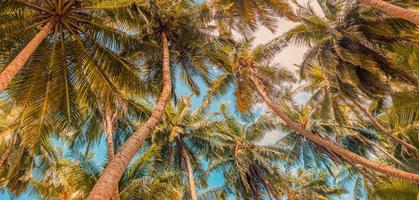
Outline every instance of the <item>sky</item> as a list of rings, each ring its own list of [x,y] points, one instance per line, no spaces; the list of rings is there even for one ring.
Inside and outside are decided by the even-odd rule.
[[[304,54],[308,49],[305,47],[299,47],[294,45],[290,45],[282,50],[275,58],[274,62],[278,63],[279,66],[287,68],[293,71],[299,69],[295,65],[300,64],[303,59]],[[264,44],[281,35],[296,25],[296,23],[283,19],[279,19],[278,24],[278,30],[274,33],[267,29],[268,28],[261,27],[260,30],[255,33],[255,44]],[[261,142],[261,144],[265,144],[269,145],[274,143],[282,137],[282,134],[278,134],[278,132],[269,132]],[[305,95],[299,95],[294,99],[298,103],[303,104],[308,97]],[[267,109],[266,105],[262,103],[256,106],[262,112],[266,111]]]
[[[281,66],[293,70],[297,70],[296,66],[302,62],[304,54],[308,49],[305,47],[299,47],[291,44],[276,56],[275,61],[277,63]],[[282,19],[279,19],[278,24],[278,30],[274,33],[267,29],[262,27],[254,34],[255,40],[255,45],[266,43],[278,36],[284,33],[295,26],[296,23]],[[102,163],[106,158],[106,148],[105,143],[103,140],[99,145],[95,147],[94,151],[97,152],[95,160]],[[267,145],[274,143],[284,135],[276,131],[268,133],[260,143]],[[234,100],[231,93],[221,98],[212,104],[211,110],[217,110],[220,102],[228,104],[232,103]],[[223,180],[221,176],[217,175],[212,175],[209,180],[209,186],[219,186]],[[190,92],[181,83],[177,83],[176,91],[178,95],[190,95]],[[304,104],[308,97],[308,94],[302,94],[296,95],[295,101],[300,104]],[[192,106],[197,107],[203,99],[203,95],[196,97],[192,97]],[[299,0],[300,3],[305,3],[310,2],[313,6],[315,10],[319,11],[319,8],[315,0]],[[264,113],[267,109],[263,103],[256,106],[257,112]],[[0,195],[0,200],[7,200],[11,199],[7,192],[3,191]],[[16,198],[18,200],[30,200],[31,198],[26,195]],[[350,194],[338,198],[341,200],[349,200],[351,196]],[[202,87],[202,94],[206,94],[206,88]]]

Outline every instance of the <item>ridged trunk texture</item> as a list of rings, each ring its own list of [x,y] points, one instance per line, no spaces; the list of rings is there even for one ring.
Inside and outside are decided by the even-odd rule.
[[[44,40],[49,34],[53,28],[55,24],[55,20],[50,20],[52,21],[49,21],[21,51],[4,69],[0,74],[0,92],[4,91],[4,89],[8,86],[11,81],[22,68],[35,51]]]
[[[188,153],[185,149],[183,142],[180,142],[182,146],[181,148],[182,148],[181,152],[187,168],[188,175],[188,179],[190,187],[190,191],[192,200],[198,200],[197,196],[196,187],[194,179],[193,171],[191,162]]]
[[[273,197],[274,200],[281,200],[282,198],[278,193],[275,188],[271,183],[269,180],[267,180],[265,176],[262,172],[259,167],[255,166],[254,165],[254,169],[255,171],[261,179],[265,187],[268,191]]]
[[[393,17],[400,18],[409,21],[418,25],[419,25],[419,12],[417,11],[406,9],[381,0],[357,0],[362,4],[367,5],[375,8],[384,12]]]
[[[283,122],[295,130],[299,134],[303,136],[309,140],[345,158],[372,170],[376,171],[389,176],[412,182],[419,183],[419,175],[407,172],[385,165],[374,162],[363,157],[339,146],[312,133],[306,130],[299,124],[290,119],[285,113],[280,106],[273,102],[271,98],[267,94],[263,85],[260,83],[258,78],[253,75],[248,75],[260,96],[264,99],[265,103],[283,120]]]
[[[172,86],[170,74],[170,59],[167,34],[163,33],[161,35],[163,54],[163,88],[159,98],[157,104],[150,117],[144,124],[143,126],[133,133],[133,134],[120,149],[108,165],[87,198],[90,200],[109,200],[112,196],[113,190],[122,176],[129,164],[129,163],[146,139],[152,132],[164,114],[164,111],[166,104],[171,96]]]
[[[115,149],[113,139],[114,132],[116,132],[117,113],[112,113],[109,102],[109,99],[106,99],[103,112],[103,129],[106,135],[107,147],[108,163],[112,160],[115,154]],[[115,189],[114,187],[114,192],[111,199],[114,200],[120,200],[119,190],[118,183],[117,183]]]

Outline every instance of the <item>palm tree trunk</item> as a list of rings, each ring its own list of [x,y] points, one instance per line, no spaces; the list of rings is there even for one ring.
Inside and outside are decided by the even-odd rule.
[[[87,198],[90,200],[107,200],[111,198],[112,194],[112,190],[121,178],[129,163],[136,153],[140,148],[145,140],[155,128],[162,117],[164,113],[165,106],[171,95],[172,87],[170,72],[170,57],[168,43],[168,39],[166,33],[162,33],[161,35],[163,54],[163,88],[155,109],[153,111],[149,119],[145,122],[143,126],[133,133],[133,134],[120,149],[108,165]]]
[[[107,144],[107,148],[108,162],[110,162],[113,158],[115,153],[113,139],[113,127],[114,123],[112,119],[111,113],[105,110],[103,124],[103,129],[105,133],[106,137]]]
[[[369,113],[367,109],[366,109],[356,100],[352,98],[347,98],[366,116],[374,125],[374,126],[384,133],[395,142],[413,151],[414,152],[418,152],[418,148],[417,150],[415,147],[401,139],[396,137],[391,133],[378,121]]]
[[[374,162],[352,152],[339,146],[316,135],[306,130],[299,124],[290,119],[284,112],[281,107],[276,104],[272,100],[267,94],[263,86],[255,76],[252,73],[249,77],[253,83],[257,91],[271,109],[278,114],[278,115],[284,122],[286,124],[294,129],[298,133],[311,141],[324,147],[342,156],[346,159],[351,160],[368,168],[384,174],[390,176],[408,181],[413,182],[419,183],[419,175],[411,173],[396,169],[392,167]]]
[[[365,142],[376,148],[384,154],[389,158],[401,166],[406,167],[404,168],[409,168],[409,167],[396,158],[384,149],[374,142],[369,140],[369,139],[364,136],[360,134],[358,134],[358,137]]]
[[[357,0],[362,4],[367,5],[375,8],[384,12],[393,17],[400,18],[411,22],[415,24],[419,25],[419,12],[412,10],[400,7],[384,1],[382,0]]]
[[[12,63],[8,64],[0,74],[0,92],[1,92],[6,88],[13,78],[22,68],[26,63],[31,56],[38,47],[48,35],[53,28],[55,24],[55,20],[50,20],[35,36],[25,47],[11,62]]]
[[[262,181],[269,193],[271,193],[275,200],[281,200],[282,198],[277,192],[275,188],[275,186],[274,188],[270,181],[268,181],[264,175],[259,168],[260,167],[255,166],[253,167],[258,175],[261,179]]]
[[[185,149],[183,145],[183,143],[181,143],[182,147],[182,157],[184,158],[186,165],[188,174],[188,178],[190,187],[191,196],[192,200],[198,200],[197,196],[196,187],[193,174],[193,171],[190,159],[188,154]]]
[[[111,161],[113,158],[115,153],[114,152],[113,134],[110,134],[106,136],[107,138],[107,145],[108,157],[108,161]],[[111,199],[114,200],[120,200],[119,188],[118,184],[118,182],[113,190],[113,194]]]
[[[15,135],[14,135],[11,140],[11,142],[2,156],[0,160],[0,169],[1,169],[8,158],[12,152],[17,140],[17,136]]]
[[[115,153],[115,149],[113,139],[113,134],[115,131],[115,127],[116,117],[117,116],[112,113],[110,108],[109,99],[106,99],[104,107],[104,111],[103,115],[104,115],[103,125],[103,129],[105,133],[107,142],[107,148],[108,162],[110,162],[113,158]],[[115,188],[113,190],[114,192],[111,199],[114,200],[120,200],[119,190],[118,183],[117,183]]]
[[[106,133],[107,147],[108,162],[110,162],[113,158],[115,153],[113,139],[113,134],[108,132]]]

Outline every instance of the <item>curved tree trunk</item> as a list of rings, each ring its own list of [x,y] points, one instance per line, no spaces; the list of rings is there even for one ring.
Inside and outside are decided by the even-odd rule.
[[[113,139],[113,133],[116,132],[115,124],[117,119],[117,113],[112,113],[110,108],[109,99],[106,99],[105,102],[103,114],[103,129],[106,136],[107,146],[108,164],[113,158],[115,153],[115,149]],[[111,199],[114,200],[120,200],[119,189],[118,183],[117,183],[115,189],[114,187],[114,192]]]
[[[115,153],[113,139],[113,134],[109,132],[104,131],[106,132],[107,149],[108,162],[110,162],[113,158]]]
[[[0,160],[0,169],[1,169],[8,158],[12,152],[17,140],[17,136],[15,135],[14,135],[11,141],[11,142],[2,156]]]
[[[106,136],[107,141],[108,161],[111,161],[113,158],[115,153],[114,152],[113,134],[111,134]],[[120,200],[119,188],[118,183],[117,183],[113,190],[113,194],[111,199],[114,200]]]
[[[354,153],[320,137],[306,130],[299,124],[290,119],[284,112],[280,106],[273,102],[266,92],[263,85],[259,81],[254,75],[250,75],[249,77],[253,83],[256,89],[259,94],[264,100],[269,107],[284,121],[284,123],[293,128],[299,134],[303,136],[313,142],[320,145],[333,152],[347,159],[360,164],[365,167],[384,174],[393,177],[413,182],[419,183],[419,175],[411,173],[396,169],[392,167],[374,162]]]
[[[401,139],[396,137],[390,132],[378,121],[369,113],[367,109],[366,109],[356,100],[352,98],[347,98],[366,116],[374,125],[374,126],[384,133],[395,142],[413,151],[414,152],[418,152],[418,148],[417,150],[415,147]]]
[[[87,198],[93,200],[106,200],[110,199],[113,193],[112,188],[114,188],[122,176],[129,164],[129,163],[136,153],[140,148],[145,140],[153,131],[163,115],[166,104],[170,97],[171,96],[172,86],[170,74],[170,59],[169,54],[168,39],[166,34],[162,32],[161,36],[163,53],[163,88],[155,109],[153,111],[149,119],[145,122],[143,126],[133,133],[133,134],[120,149],[106,168]]]
[[[408,166],[403,163],[398,159],[396,158],[388,152],[383,148],[374,142],[369,140],[369,139],[364,136],[360,134],[358,134],[358,136],[361,140],[370,145],[376,148],[384,154],[389,158],[401,166],[403,166],[405,168],[409,168]]]
[[[277,192],[275,188],[271,183],[270,181],[266,179],[266,178],[259,168],[260,167],[255,166],[253,167],[256,172],[263,182],[264,185],[268,191],[273,196],[275,200],[281,200],[282,198]]]
[[[50,20],[35,36],[25,47],[4,69],[0,74],[0,92],[1,92],[6,88],[13,78],[22,68],[34,52],[48,35],[53,28],[55,24],[55,20]]]
[[[188,178],[190,187],[191,196],[192,200],[198,200],[197,196],[196,187],[194,179],[193,171],[191,163],[190,158],[187,152],[183,146],[185,144],[181,143],[182,147],[182,157],[184,158],[186,165],[188,174]]]
[[[393,17],[400,18],[409,21],[418,25],[419,25],[419,12],[417,11],[411,10],[397,6],[382,0],[357,0],[362,4],[367,5],[375,8],[384,12]]]

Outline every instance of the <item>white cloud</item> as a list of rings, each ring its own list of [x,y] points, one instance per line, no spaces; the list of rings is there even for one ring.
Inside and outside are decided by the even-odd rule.
[[[294,66],[301,63],[303,59],[305,52],[309,49],[306,47],[302,47],[291,45],[282,50],[275,58],[275,62],[280,64],[282,66],[294,70],[298,69]],[[254,34],[256,44],[263,44],[268,42],[282,34],[286,32],[298,24],[284,19],[278,19],[278,28],[274,34],[269,30],[263,27],[258,31]],[[263,145],[268,145],[276,143],[279,139],[285,135],[285,134],[279,131],[273,131],[266,134],[265,138],[259,143]],[[304,104],[307,100],[309,96],[307,93],[302,93],[295,96],[294,99],[298,104]],[[321,11],[319,5],[313,1],[307,0],[299,0],[298,2],[303,5],[304,5],[310,2],[314,9],[318,14]],[[265,104],[258,104],[254,107],[257,111],[261,111],[260,113],[267,113],[267,108]]]
[[[266,113],[268,110],[267,105],[264,103],[259,103],[255,104],[253,108],[254,110],[254,112],[259,113]]]
[[[278,140],[285,136],[286,135],[282,132],[278,130],[274,130],[276,131],[271,131],[266,133],[265,137],[257,144],[262,145],[271,145],[275,144]]]

